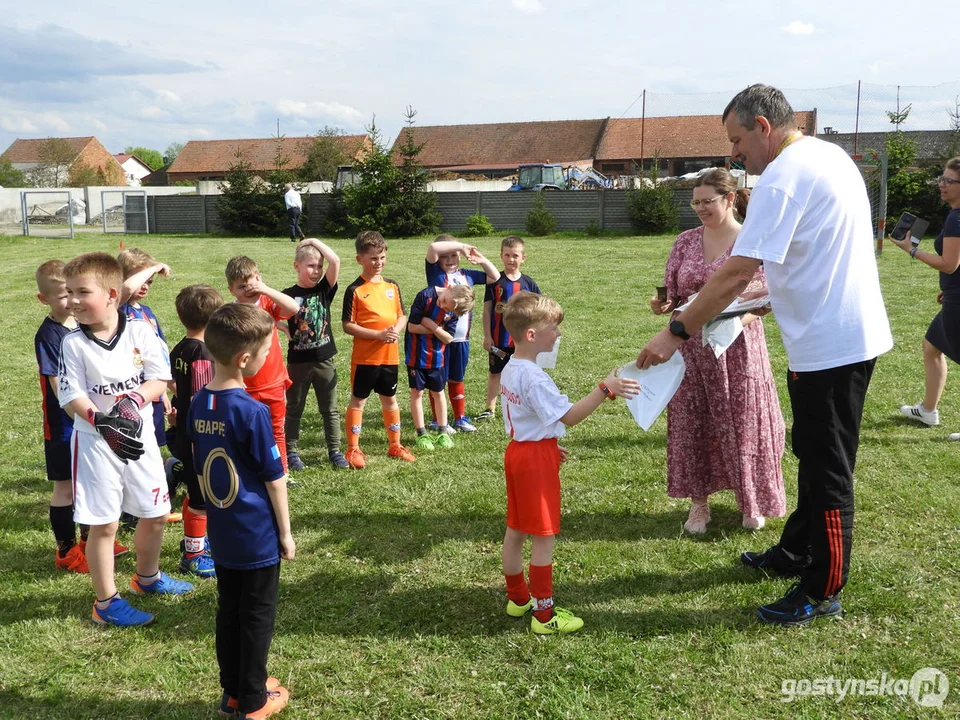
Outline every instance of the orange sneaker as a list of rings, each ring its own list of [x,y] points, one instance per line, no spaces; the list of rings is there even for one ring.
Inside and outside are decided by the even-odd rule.
[[[114,557],[124,555],[130,552],[130,548],[121,544],[115,540],[114,543]],[[85,554],[86,540],[81,540],[77,543],[83,553]]]
[[[391,445],[388,450],[388,455],[391,457],[403,460],[409,462],[413,462],[417,459],[409,450],[400,444]]]
[[[182,512],[170,512],[167,519],[167,523],[177,523],[182,521]]]
[[[345,454],[345,458],[352,469],[361,469],[365,467],[365,454],[357,447],[348,447],[348,448]]]
[[[289,691],[285,688],[279,685],[273,690],[267,690],[267,699],[264,705],[259,709],[255,711],[244,713],[240,713],[237,717],[241,719],[256,720],[262,720],[278,713],[284,709],[288,703],[289,699]]]
[[[228,695],[227,693],[223,693],[220,706],[219,711],[222,716],[235,718],[239,713],[239,704],[236,698]],[[265,684],[268,692],[276,690],[280,685],[279,679],[274,677],[268,677]]]
[[[59,552],[55,552],[55,566],[57,569],[79,573],[89,573],[88,565],[82,549],[78,544],[74,544],[66,554],[61,558]]]

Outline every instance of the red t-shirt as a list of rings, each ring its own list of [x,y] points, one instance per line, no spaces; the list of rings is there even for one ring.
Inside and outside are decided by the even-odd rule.
[[[290,383],[284,359],[284,355],[281,349],[277,329],[273,327],[270,350],[263,366],[255,375],[244,378],[245,386],[248,390],[262,391],[280,385],[286,386]],[[280,308],[267,296],[261,295],[258,300],[258,306],[272,316],[275,321],[285,319],[281,314]]]

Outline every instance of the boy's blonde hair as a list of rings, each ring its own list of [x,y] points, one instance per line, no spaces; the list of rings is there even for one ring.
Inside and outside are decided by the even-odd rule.
[[[355,249],[357,255],[363,255],[368,253],[369,251],[374,250],[378,252],[387,250],[387,245],[382,235],[378,231],[370,230],[360,231],[355,241]]]
[[[312,244],[305,244],[297,247],[295,255],[295,261],[299,262],[317,257],[322,259],[322,254],[316,246]]]
[[[450,234],[443,233],[437,236],[433,242],[458,242],[457,238]]]
[[[179,319],[186,329],[193,331],[198,331],[204,329],[213,313],[223,304],[223,299],[219,292],[211,286],[202,284],[195,284],[183,288],[178,294],[175,301],[175,306]]]
[[[35,272],[35,278],[38,290],[42,294],[46,295],[54,284],[63,284],[65,281],[63,270],[64,266],[64,262],[58,259],[53,259],[45,262],[40,265]]]
[[[65,280],[86,275],[92,277],[99,287],[106,291],[114,288],[119,292],[123,282],[123,276],[121,266],[117,259],[107,253],[99,252],[91,252],[77,256],[65,264],[63,268],[63,273]]]
[[[243,281],[259,272],[259,270],[256,262],[247,256],[235,256],[228,261],[225,271],[225,274],[228,285],[232,287],[236,282]]]
[[[222,306],[213,313],[207,322],[204,342],[218,364],[231,366],[238,353],[245,351],[254,352],[274,330],[274,319],[258,306],[239,303],[231,303]]]
[[[118,254],[117,259],[120,265],[123,275],[124,280],[141,271],[157,264],[157,261],[148,253],[138,248],[130,248],[122,251]]]
[[[515,235],[511,235],[503,238],[501,242],[501,251],[507,248],[511,248],[520,247],[522,251],[525,247],[525,241],[520,237]]]
[[[520,291],[511,297],[504,308],[502,315],[504,325],[515,339],[522,338],[527,329],[541,329],[549,324],[562,322],[564,315],[563,310],[557,302],[549,297],[527,291]]]
[[[451,294],[454,301],[454,306],[453,313],[459,317],[469,312],[473,309],[475,302],[475,296],[471,287],[464,285],[455,285],[450,287],[446,288]]]

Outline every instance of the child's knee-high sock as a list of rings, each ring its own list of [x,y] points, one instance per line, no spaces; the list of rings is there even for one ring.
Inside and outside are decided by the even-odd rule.
[[[508,599],[519,605],[524,605],[530,600],[531,594],[524,576],[523,572],[512,575],[504,574]]]
[[[466,406],[465,399],[465,387],[463,382],[448,381],[448,390],[453,418],[457,420],[465,416],[465,410]]]
[[[382,415],[387,434],[389,445],[401,445],[401,433],[400,412],[399,408],[391,410],[383,409]]]
[[[529,565],[530,591],[534,599],[533,613],[539,622],[548,622],[554,613],[552,574],[553,565],[538,566],[533,564]]]
[[[189,497],[184,497],[182,512],[184,535],[184,548],[186,556],[190,558],[203,554],[205,547],[204,538],[206,534],[207,516],[198,514],[189,505]]]
[[[346,412],[345,427],[348,448],[359,448],[359,440],[362,428],[362,419],[363,413],[362,409],[352,408],[348,408]]]

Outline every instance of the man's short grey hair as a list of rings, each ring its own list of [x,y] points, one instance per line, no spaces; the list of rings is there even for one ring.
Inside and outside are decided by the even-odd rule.
[[[724,124],[731,112],[736,113],[738,123],[747,130],[752,130],[756,122],[756,118],[761,116],[766,118],[773,128],[797,127],[793,109],[781,91],[771,86],[760,84],[754,84],[739,92],[727,105],[721,118]]]
[[[288,191],[293,189],[293,187],[291,183],[287,183],[284,187],[285,191]]]

